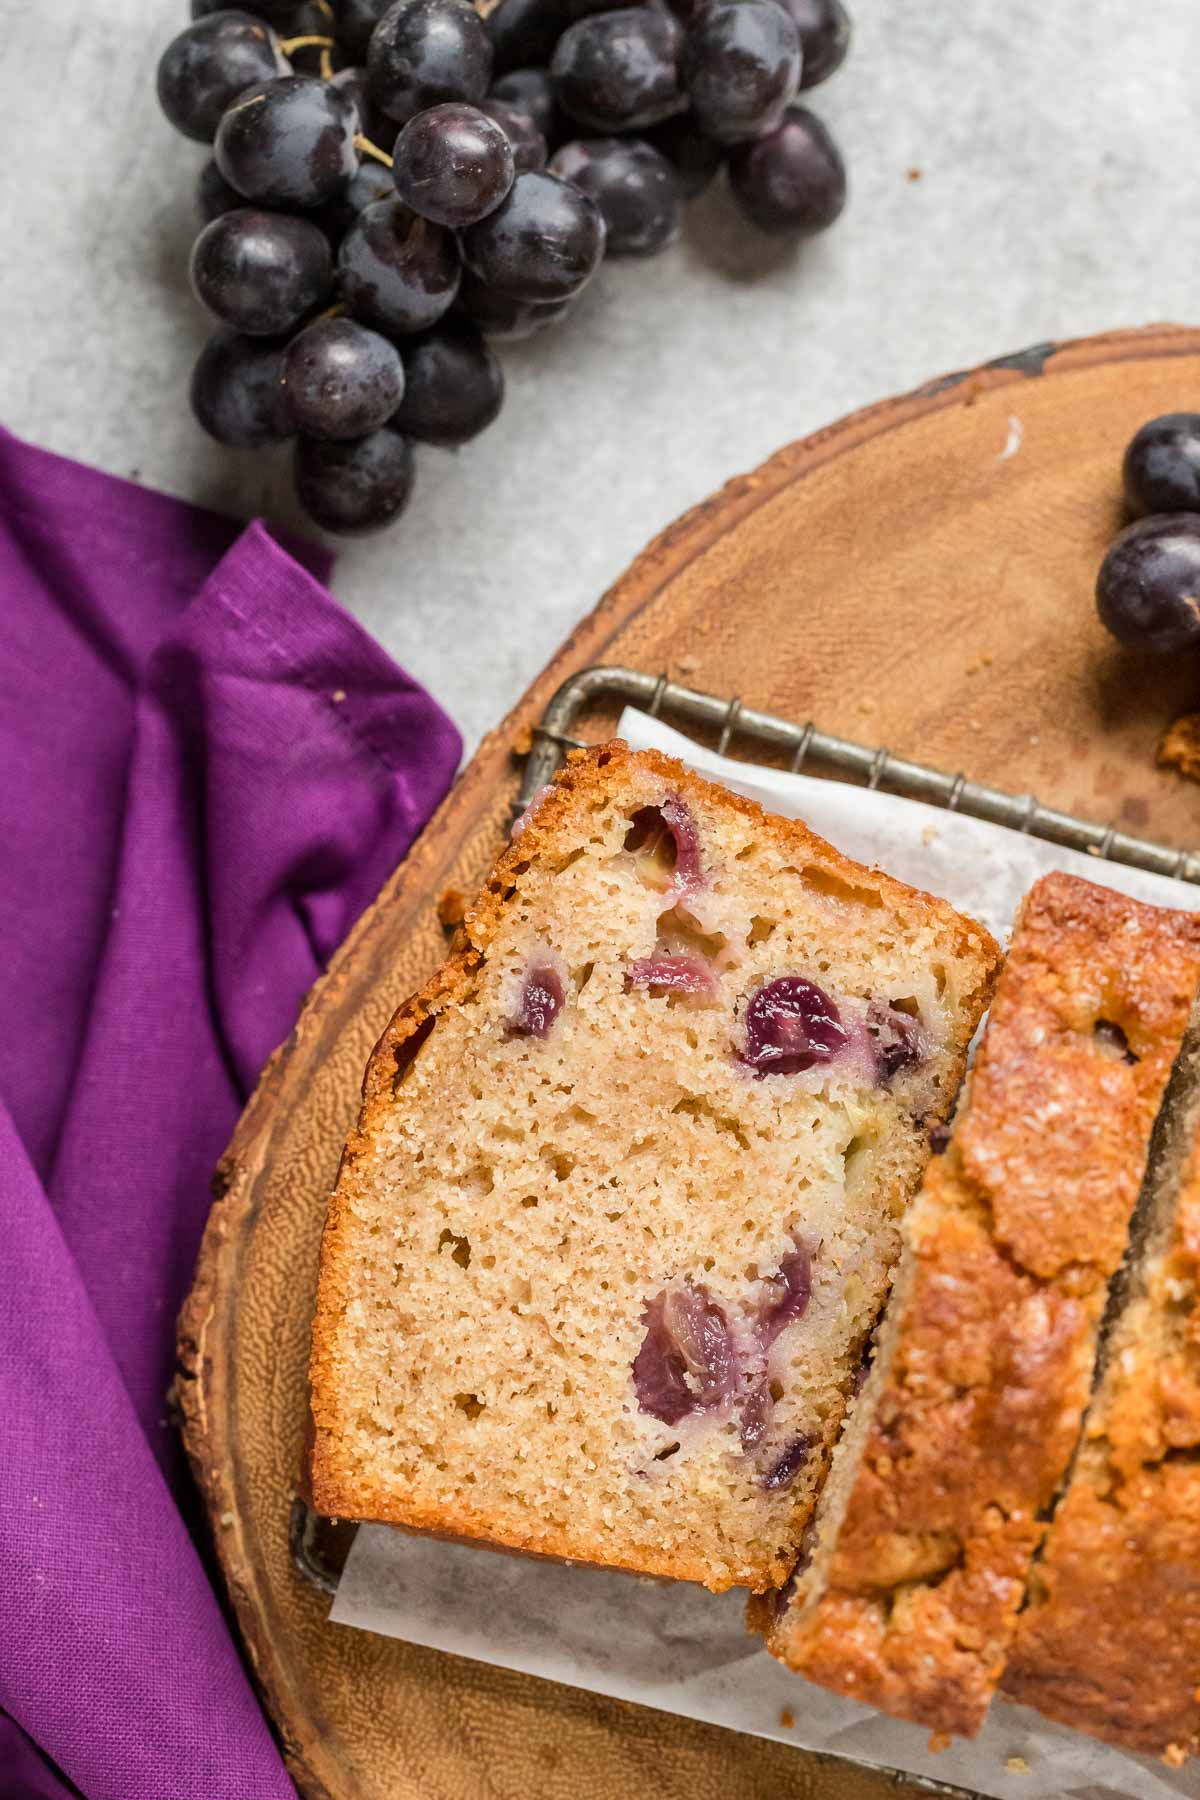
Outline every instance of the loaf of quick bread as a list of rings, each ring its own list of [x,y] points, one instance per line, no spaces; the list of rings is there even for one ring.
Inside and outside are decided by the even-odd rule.
[[[778,1585],[791,1570],[900,1247],[899,1223],[960,1083],[969,1041],[988,1000],[999,952],[985,930],[949,906],[846,859],[807,830],[699,779],[673,761],[615,743],[571,758],[497,863],[446,966],[394,1017],[369,1066],[361,1122],[347,1145],[323,1240],[311,1369],[313,1502],[323,1512],[725,1587]]]
[[[1040,880],[1022,907],[978,1057],[946,1151],[932,1162],[904,1225],[906,1248],[873,1359],[790,1584],[753,1614],[775,1654],[803,1674],[838,1692],[941,1730],[971,1735],[978,1729],[1002,1675],[1049,1510],[1071,1461],[1088,1399],[1109,1283],[1122,1259],[1160,1103],[1184,1036],[1200,975],[1200,917],[1145,906],[1063,874]],[[1091,1631],[1086,1545],[1075,1554],[1066,1518],[1055,1530],[1044,1582],[1056,1605],[1062,1659]],[[1054,1621],[1040,1599],[1023,1638],[1021,1695],[1042,1704],[1052,1691],[1032,1666]],[[1065,1510],[1072,1520],[1112,1491],[1109,1476],[1092,1465],[1110,1454],[1099,1440],[1082,1459]],[[1112,1513],[1110,1545],[1120,1542],[1122,1520]],[[1196,1619],[1195,1585],[1180,1615]]]

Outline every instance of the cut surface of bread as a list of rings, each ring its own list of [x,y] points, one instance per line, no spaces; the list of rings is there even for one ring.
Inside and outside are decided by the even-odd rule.
[[[1005,1694],[1059,1721],[1126,1748],[1159,1754],[1175,1765],[1200,1752],[1200,1091],[1200,1056],[1189,1044],[1186,1093],[1167,1128],[1128,1267],[1120,1278],[1117,1309],[1107,1325],[1102,1371],[1068,1485],[1059,1502],[1032,1578],[1004,1681]]]
[[[999,954],[987,932],[946,905],[845,859],[800,824],[778,819],[657,754],[632,754],[620,743],[575,757],[535,805],[482,892],[449,963],[394,1018],[369,1065],[361,1123],[347,1146],[323,1241],[311,1374],[313,1502],[324,1512],[725,1587],[777,1584],[790,1568],[899,1248],[898,1223],[929,1155],[929,1129],[949,1111]]]
[[[776,1600],[758,1603],[752,1616],[776,1656],[821,1685],[936,1729],[971,1735],[980,1726],[1002,1670],[1048,1510],[1072,1458],[1089,1392],[1108,1285],[1123,1255],[1158,1110],[1200,981],[1200,917],[1147,907],[1066,875],[1041,879],[1024,902],[978,1055],[946,1152],[934,1159],[904,1224],[905,1250],[870,1372],[840,1444],[795,1577]]]

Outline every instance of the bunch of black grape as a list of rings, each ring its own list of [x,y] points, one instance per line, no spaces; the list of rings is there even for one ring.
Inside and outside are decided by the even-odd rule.
[[[604,255],[652,255],[676,238],[684,202],[705,190],[724,162],[736,204],[764,232],[803,235],[828,227],[845,204],[845,166],[826,128],[795,97],[838,68],[848,48],[849,22],[840,0],[656,0],[611,11],[610,0],[446,0],[257,0],[249,11],[192,0],[192,23],[167,48],[158,67],[158,98],[171,124],[215,151],[200,175],[196,199],[205,224],[191,254],[192,287],[220,324],[195,364],[191,405],[201,425],[222,443],[247,448],[295,438],[294,473],[300,504],[327,530],[368,531],[395,519],[411,496],[414,440],[455,448],[492,423],[503,401],[503,372],[486,338],[521,338],[562,319]]]

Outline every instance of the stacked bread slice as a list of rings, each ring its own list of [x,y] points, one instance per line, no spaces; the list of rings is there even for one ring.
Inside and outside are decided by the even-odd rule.
[[[1192,1461],[1200,1434],[1195,1258],[1200,1246],[1195,1153],[1181,1144],[1155,1168],[1156,1199],[1082,1448],[1044,1546],[1051,1510],[1072,1463],[1089,1397],[1110,1284],[1123,1258],[1162,1100],[1185,1036],[1200,975],[1200,917],[1146,907],[1064,875],[1036,885],[1020,914],[975,1068],[946,1152],[932,1163],[905,1225],[906,1246],[871,1371],[840,1444],[793,1581],[757,1617],[775,1655],[825,1686],[940,1730],[974,1734],[1010,1662],[1010,1691],[1067,1721],[1143,1748],[1195,1740],[1200,1659],[1200,1489]],[[1138,1665],[1171,1636],[1170,1701],[1151,1697]],[[1153,1568],[1144,1588],[1125,1583]]]
[[[1075,1462],[1033,1575],[1004,1678],[1008,1696],[1115,1744],[1157,1754],[1176,1764],[1200,1752],[1200,1088],[1200,1059],[1193,1052],[1180,1105],[1168,1124],[1128,1267],[1121,1275],[1104,1347],[1101,1376]]]
[[[778,819],[657,755],[634,755],[618,744],[573,758],[499,861],[447,966],[395,1016],[368,1069],[362,1122],[347,1147],[323,1242],[312,1364],[312,1495],[321,1511],[724,1587],[771,1588],[789,1575],[899,1250],[899,1224],[961,1081],[968,1044],[989,997],[998,952],[987,932],[946,905],[846,859],[797,823]]]

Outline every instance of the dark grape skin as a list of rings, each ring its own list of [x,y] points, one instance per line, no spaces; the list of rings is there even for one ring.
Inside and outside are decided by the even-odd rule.
[[[431,106],[450,101],[477,102],[485,97],[492,77],[493,51],[483,23],[468,0],[397,0],[384,15],[371,38],[367,58],[369,94],[374,104],[400,125]]]
[[[391,168],[373,157],[365,156],[344,192],[326,206],[312,215],[333,243],[338,244],[366,206],[395,197]]]
[[[1097,610],[1104,625],[1119,641],[1133,649],[1168,655],[1200,648],[1200,517],[1190,512],[1146,517],[1126,527],[1115,539],[1101,566],[1096,589]]]
[[[547,159],[548,149],[546,138],[529,115],[500,99],[489,97],[479,104],[479,109],[497,124],[503,132],[512,150],[515,174],[544,167]]]
[[[482,432],[499,415],[504,397],[504,379],[500,362],[476,329],[460,324],[441,327],[405,346],[404,361],[406,383],[404,396],[392,423],[411,438],[454,449]]]
[[[677,238],[682,224],[682,202],[674,169],[659,152],[640,139],[602,138],[572,142],[560,148],[551,160],[549,170],[588,193],[601,210],[606,226],[606,255],[655,255]]]
[[[369,97],[366,67],[351,65],[335,72],[330,83],[350,100],[358,112],[361,130],[368,140],[385,153],[390,153],[399,129],[396,123],[374,106]]]
[[[586,16],[614,9],[611,0],[546,0],[503,0],[489,12],[484,24],[493,47],[495,74],[502,75],[521,67],[547,64],[565,27]]]
[[[1135,515],[1200,511],[1200,413],[1179,412],[1160,416],[1143,424],[1128,445],[1123,461],[1123,484],[1128,505]]]
[[[332,532],[352,535],[370,532],[388,525],[405,509],[411,494],[414,475],[414,457],[411,441],[388,425],[361,438],[344,442],[299,437],[296,443],[293,466],[295,489],[301,506],[317,524]]]
[[[796,25],[777,0],[715,0],[687,30],[680,61],[681,78],[700,128],[717,142],[730,143],[754,139],[775,128],[798,90],[802,69],[802,54]]]
[[[670,14],[644,6],[624,8],[585,19],[569,27],[558,41],[550,65],[556,99],[566,114],[595,130],[609,132],[633,130],[656,123],[684,109],[687,101],[680,87],[677,66],[682,40],[680,26]]]
[[[536,304],[515,300],[491,288],[465,269],[453,311],[456,317],[477,328],[488,337],[511,342],[523,340],[561,322],[574,304],[569,300],[556,303]]]
[[[734,146],[728,161],[730,190],[739,207],[752,224],[767,235],[804,237],[827,229],[843,211],[847,190],[845,165],[831,134],[819,119],[804,107],[789,107],[780,126],[755,142]]]
[[[283,441],[295,431],[285,405],[281,384],[283,341],[248,337],[222,326],[208,340],[194,366],[190,389],[191,410],[202,428],[220,443],[232,448],[256,448]]]
[[[396,197],[364,208],[343,239],[338,258],[340,291],[353,316],[387,334],[402,334],[428,329],[446,312],[456,296],[462,266],[453,235],[442,227],[413,215]]]
[[[685,203],[696,198],[708,188],[716,176],[725,157],[722,148],[701,132],[691,114],[686,112],[645,131],[645,138],[673,167],[681,197]]]
[[[193,22],[167,45],[157,67],[157,92],[159,105],[170,123],[185,136],[200,142],[212,143],[226,108],[250,86],[288,73],[289,66],[280,48],[279,38],[268,24],[246,12],[231,9],[217,12]]]
[[[604,219],[593,201],[571,185],[541,170],[518,175],[507,198],[495,212],[461,234],[463,261],[481,281],[509,298],[535,304],[570,298],[584,286],[603,257],[605,234]]]
[[[276,25],[288,20],[296,9],[297,0],[255,0],[251,10],[254,16]],[[191,17],[193,21],[220,11],[228,10],[227,0],[191,0]]]
[[[525,64],[536,65],[548,62],[562,29],[562,12],[555,0],[502,0],[484,19],[485,29],[493,48],[494,67],[497,73],[504,73]]]
[[[340,441],[362,437],[386,424],[402,401],[406,378],[399,352],[386,337],[344,316],[318,319],[292,339],[283,357],[282,380],[287,408],[296,429],[307,436]]]
[[[513,149],[502,126],[475,106],[447,102],[416,115],[401,130],[394,149],[393,179],[398,198],[423,217],[456,230],[470,225],[494,211],[509,192],[516,174]]]
[[[380,19],[391,4],[391,0],[335,0],[335,32],[339,44],[357,64],[365,60],[371,36]]]
[[[203,166],[197,179],[195,193],[196,209],[203,223],[208,223],[232,210],[245,207],[246,199],[227,183],[217,167],[214,159],[209,158]]]
[[[354,141],[360,119],[353,101],[333,84],[308,76],[288,76],[248,88],[224,113],[216,137],[216,160],[223,177],[248,198],[262,205],[314,207],[325,204],[343,192],[360,165]]]
[[[333,280],[333,261],[328,239],[315,223],[297,216],[244,207],[223,214],[204,228],[193,245],[190,266],[191,284],[198,300],[221,321],[251,336],[277,336],[290,330],[329,294]]]
[[[553,87],[548,71],[542,68],[516,68],[494,81],[488,98],[505,104],[528,116],[549,145],[557,135],[559,126]]]
[[[851,20],[841,0],[780,0],[796,24],[800,39],[803,63],[800,90],[810,90],[829,78],[843,63],[849,50],[851,37]]]

